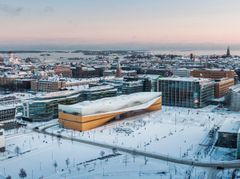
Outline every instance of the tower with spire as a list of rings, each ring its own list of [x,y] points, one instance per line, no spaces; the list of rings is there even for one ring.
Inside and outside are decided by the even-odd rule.
[[[227,48],[227,51],[226,56],[229,57],[231,56],[230,49],[229,45]]]
[[[117,77],[121,77],[122,76],[122,72],[121,68],[120,59],[118,59],[117,63],[116,76]]]

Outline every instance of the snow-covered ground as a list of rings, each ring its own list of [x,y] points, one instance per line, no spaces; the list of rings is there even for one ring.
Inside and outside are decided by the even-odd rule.
[[[18,174],[22,167],[27,173],[27,178],[32,178],[37,179],[41,177],[54,179],[63,178],[148,178],[187,178],[190,172],[192,178],[204,178],[217,175],[226,178],[230,177],[232,170],[217,171],[200,168],[195,168],[132,155],[121,152],[114,156],[112,150],[105,149],[98,147],[62,139],[34,132],[30,129],[40,124],[44,127],[53,124],[57,124],[57,119],[46,123],[30,123],[27,128],[22,128],[18,130],[11,130],[6,133],[6,152],[0,154],[0,174],[5,176],[10,175],[14,178],[19,178]],[[95,141],[148,151],[156,153],[169,155],[177,157],[192,158],[203,160],[222,160],[221,153],[227,152],[217,149],[213,149],[214,158],[209,156],[213,142],[207,133],[215,126],[219,126],[226,120],[231,119],[238,119],[240,114],[221,110],[213,110],[216,106],[211,106],[201,109],[193,109],[164,106],[162,111],[148,113],[118,121],[112,122],[106,125],[90,131],[81,132],[59,128],[58,126],[52,127],[46,130],[51,132],[67,136]]]
[[[64,178],[124,178],[128,177],[133,178],[184,178],[186,174],[187,166],[176,165],[169,163],[137,156],[133,156],[125,153],[116,153],[114,157],[113,151],[97,147],[52,137],[50,136],[33,132],[27,129],[22,129],[15,133],[9,134],[6,139],[7,143],[7,152],[0,154],[0,174],[4,176],[10,176],[13,178],[19,178],[19,173],[22,167],[27,173],[27,178],[32,178],[34,179],[43,178],[53,179]]]
[[[60,128],[56,126],[48,129],[48,132],[60,133],[67,136],[95,141],[133,148],[177,157],[194,158],[206,158],[205,154],[200,152],[203,147],[210,147],[208,133],[215,126],[219,126],[227,119],[239,117],[239,113],[231,113],[216,111],[212,111],[216,106],[211,106],[201,109],[193,109],[173,107],[165,107],[164,105],[163,110],[144,114],[119,121],[116,121],[109,124],[90,131],[80,132]]]

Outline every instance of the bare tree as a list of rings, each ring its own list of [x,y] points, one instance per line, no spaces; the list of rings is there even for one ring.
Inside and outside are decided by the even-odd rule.
[[[14,150],[17,155],[18,157],[20,153],[20,147],[18,146],[16,146]]]
[[[80,166],[77,167],[78,174],[79,176],[80,169],[81,171]]]
[[[115,156],[117,152],[117,148],[112,148],[112,151]]]
[[[56,170],[58,166],[57,162],[55,161],[53,164],[53,165],[55,169],[55,174],[56,172]]]
[[[67,166],[67,169],[70,163],[70,161],[68,157],[65,161],[65,162]]]
[[[101,151],[100,154],[101,157],[104,157],[105,153],[104,151]]]

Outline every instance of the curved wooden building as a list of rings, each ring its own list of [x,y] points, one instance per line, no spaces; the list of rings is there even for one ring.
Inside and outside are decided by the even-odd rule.
[[[70,128],[75,130],[84,131],[92,129],[102,125],[113,119],[120,118],[129,114],[135,114],[152,111],[159,110],[162,108],[162,100],[161,93],[157,92],[142,92],[140,93],[136,93],[128,95],[116,96],[118,97],[105,98],[93,101],[86,101],[72,105],[59,105],[59,122],[66,128]]]

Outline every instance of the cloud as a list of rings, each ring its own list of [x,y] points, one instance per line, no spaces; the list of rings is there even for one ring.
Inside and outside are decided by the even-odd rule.
[[[23,7],[12,7],[4,4],[0,4],[0,12],[2,12],[8,15],[15,16],[19,15],[24,9]]]

